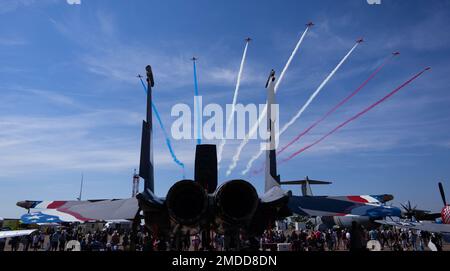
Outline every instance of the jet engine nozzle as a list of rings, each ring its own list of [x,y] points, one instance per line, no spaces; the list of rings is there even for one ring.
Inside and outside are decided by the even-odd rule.
[[[190,226],[194,225],[199,222],[206,213],[208,208],[208,196],[205,190],[197,183],[191,180],[182,180],[173,185],[168,192],[166,199],[166,204],[170,217],[178,223],[183,225]]]
[[[242,180],[232,180],[222,185],[217,191],[215,197],[215,203],[218,210],[218,214],[222,219],[228,223],[242,223],[249,222],[253,216],[259,204],[259,198],[256,190],[249,182]]]

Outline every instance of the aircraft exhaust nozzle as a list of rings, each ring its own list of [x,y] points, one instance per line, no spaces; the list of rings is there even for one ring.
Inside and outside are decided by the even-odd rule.
[[[183,225],[190,226],[197,224],[206,214],[208,207],[208,196],[205,190],[197,183],[191,180],[182,180],[173,185],[168,192],[166,199],[167,207],[170,217],[178,223]]]
[[[256,190],[249,182],[242,180],[232,180],[222,185],[217,191],[215,197],[215,201],[219,216],[228,223],[242,223],[249,222],[255,213],[259,204],[259,198]]]

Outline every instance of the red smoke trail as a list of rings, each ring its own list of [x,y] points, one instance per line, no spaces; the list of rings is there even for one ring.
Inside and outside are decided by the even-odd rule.
[[[339,108],[345,104],[347,102],[359,92],[377,75],[392,58],[394,56],[399,55],[395,53],[390,57],[385,60],[359,87],[353,92],[334,107],[329,111],[322,117],[305,130],[301,133],[298,135],[286,145],[280,149],[277,153],[278,154],[282,153],[285,150],[289,147],[296,142],[306,134],[308,133],[315,127],[330,116],[332,114]]]
[[[360,117],[378,105],[384,102],[403,88],[419,77],[424,73],[429,70],[431,69],[428,67],[417,74],[384,97],[376,102],[357,114],[352,117],[346,121],[342,123],[332,130],[316,141],[311,144],[304,147],[281,161],[282,163],[290,160],[305,151],[319,143],[328,137],[333,134],[341,128]]]
[[[330,110],[323,116],[297,136],[286,145],[276,152],[280,154],[293,144],[299,140],[305,135],[335,112],[338,109],[342,106],[352,98],[364,88],[388,63],[393,57],[400,54],[396,52],[389,57],[370,75],[359,87]],[[262,172],[263,168],[262,167],[257,170],[252,171],[253,175]]]

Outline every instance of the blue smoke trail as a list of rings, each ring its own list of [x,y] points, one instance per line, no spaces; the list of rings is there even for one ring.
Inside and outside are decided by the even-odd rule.
[[[194,78],[194,84],[195,90],[194,88],[195,93],[195,97],[197,101],[196,111],[197,115],[197,137],[198,135],[197,141],[197,145],[200,145],[201,143],[201,135],[202,137],[201,130],[201,112],[200,112],[198,96],[199,96],[198,87],[197,75],[196,62],[194,57],[193,60]]]
[[[153,101],[151,105],[160,126],[164,136],[166,140],[166,144],[173,159],[175,163],[181,167],[183,172],[183,179],[185,179],[185,165],[180,161],[178,159],[175,154],[169,137],[165,129],[162,121],[158,111]],[[142,78],[139,77],[141,83],[146,93],[148,92],[147,86],[143,82]]]

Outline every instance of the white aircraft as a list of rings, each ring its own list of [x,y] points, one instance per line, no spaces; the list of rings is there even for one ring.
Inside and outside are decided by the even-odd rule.
[[[12,230],[0,231],[0,239],[16,237],[29,235],[35,231],[37,230],[35,229],[31,230]],[[0,226],[3,225],[3,218],[0,218]]]

